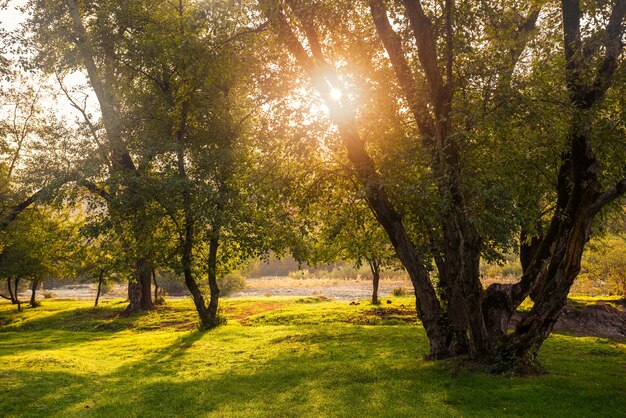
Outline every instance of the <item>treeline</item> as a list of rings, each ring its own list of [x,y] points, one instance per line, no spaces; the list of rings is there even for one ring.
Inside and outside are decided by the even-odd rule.
[[[465,355],[496,370],[536,371],[538,350],[549,334],[581,269],[581,257],[592,232],[619,227],[624,212],[619,199],[626,191],[623,39],[625,0],[502,1],[273,1],[132,1],[30,0],[23,10],[29,17],[21,29],[2,37],[5,48],[0,167],[2,204],[0,275],[10,281],[41,278],[73,265],[71,274],[118,275],[128,280],[128,315],[154,307],[153,271],[171,271],[183,277],[204,329],[220,325],[218,279],[249,258],[288,253],[315,266],[341,259],[369,266],[375,278],[384,267],[402,266],[413,283],[417,312],[430,342],[429,359]],[[497,261],[518,250],[521,274],[515,282],[481,285],[480,260]],[[536,302],[512,334],[507,332],[510,316],[527,296]],[[44,242],[55,250],[38,252],[38,245]],[[81,262],[63,263],[67,256]],[[198,285],[207,282],[208,294]]]

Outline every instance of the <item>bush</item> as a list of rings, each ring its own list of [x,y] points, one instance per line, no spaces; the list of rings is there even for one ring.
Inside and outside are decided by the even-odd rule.
[[[240,273],[234,272],[225,275],[218,280],[218,284],[220,291],[220,296],[228,296],[246,287],[246,280]]]
[[[397,287],[399,288],[394,288],[392,292],[393,296],[406,296],[407,294],[407,292],[405,288],[403,287]]]

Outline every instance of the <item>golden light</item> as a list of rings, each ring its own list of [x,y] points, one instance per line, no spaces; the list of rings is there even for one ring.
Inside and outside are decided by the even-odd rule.
[[[330,92],[330,95],[333,100],[338,101],[341,99],[342,95],[342,94],[341,90],[336,88],[332,88]]]

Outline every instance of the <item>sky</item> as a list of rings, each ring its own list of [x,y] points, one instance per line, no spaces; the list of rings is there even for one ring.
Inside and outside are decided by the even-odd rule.
[[[27,2],[24,0],[8,0],[7,9],[0,10],[0,26],[9,31],[17,29],[26,20],[26,16],[17,9],[22,6]]]
[[[52,93],[57,94],[57,99],[53,100],[50,96],[42,95],[42,106],[53,109],[57,116],[66,120],[71,123],[77,121],[79,114],[73,107],[58,87],[59,86],[53,75],[44,81],[52,87]],[[7,31],[13,31],[19,29],[26,21],[29,16],[18,10],[26,4],[26,0],[8,0],[6,9],[0,9],[0,27]],[[85,75],[79,72],[65,75],[64,86],[70,89],[85,85],[86,81]],[[88,109],[90,113],[95,114],[99,112],[98,107],[91,89],[85,90],[90,96],[88,102]],[[13,56],[6,51],[1,51],[2,55],[10,59]],[[78,101],[81,102],[84,95],[77,95]],[[0,0],[1,5],[3,0]]]

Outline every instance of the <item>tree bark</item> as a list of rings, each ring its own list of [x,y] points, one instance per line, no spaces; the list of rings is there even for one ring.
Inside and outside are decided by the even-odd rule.
[[[214,231],[209,243],[208,273],[208,280],[210,291],[210,299],[208,307],[208,310],[214,320],[217,320],[219,299],[220,292],[217,281],[217,255],[219,243],[219,229]]]
[[[40,282],[38,279],[33,279],[31,287],[31,291],[30,304],[31,307],[35,307],[39,305],[36,300],[36,293],[38,286]]]
[[[99,273],[98,284],[96,297],[94,306],[98,306],[99,299],[101,292],[102,282],[103,284],[104,271],[102,268]]]
[[[154,287],[154,300],[155,304],[159,303],[159,299],[158,295],[159,293],[159,289],[158,282],[157,282],[155,269],[153,267],[152,272],[152,276]]]
[[[124,311],[124,315],[131,315],[141,311],[142,287],[141,281],[137,274],[140,268],[136,267],[133,277],[129,280],[128,285],[128,298],[129,304]]]
[[[17,303],[16,298],[14,294],[11,285],[11,278],[7,278],[7,286],[9,294],[10,299],[12,304],[16,304]]]
[[[141,289],[140,310],[149,310],[154,309],[154,304],[152,300],[152,279],[151,274],[150,261],[146,258],[141,257],[139,261],[141,265],[138,272],[140,280],[141,285]]]
[[[17,276],[14,280],[14,292],[15,302],[17,305],[18,311],[21,311],[21,302],[19,299],[19,280],[20,280]]]
[[[368,262],[372,273],[373,282],[372,304],[376,305],[380,304],[378,297],[378,293],[380,277],[380,264],[379,260],[375,259]]]

